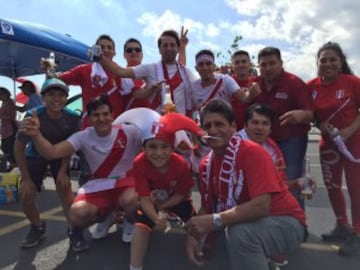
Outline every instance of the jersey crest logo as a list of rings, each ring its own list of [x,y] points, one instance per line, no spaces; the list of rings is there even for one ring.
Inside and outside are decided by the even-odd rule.
[[[275,96],[275,98],[280,99],[284,99],[284,100],[288,99],[288,94],[285,92],[277,92]]]
[[[313,90],[312,93],[312,99],[315,100],[317,98],[318,92],[315,90]]]
[[[342,89],[338,90],[337,90],[335,94],[336,95],[336,99],[340,99],[344,97],[345,95],[345,91]]]
[[[118,139],[117,142],[119,147],[121,148],[125,148],[125,146],[122,140],[120,139]]]

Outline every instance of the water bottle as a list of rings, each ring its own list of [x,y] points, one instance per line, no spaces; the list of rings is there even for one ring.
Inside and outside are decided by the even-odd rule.
[[[175,112],[176,110],[175,104],[173,102],[171,96],[170,87],[167,83],[163,83],[162,86],[162,99],[163,103],[162,105],[163,109],[162,110],[163,114],[166,114],[171,112]]]
[[[309,158],[306,158],[304,164],[303,175],[302,177],[298,179],[298,184],[300,185],[301,189],[301,193],[300,195],[302,199],[312,199],[313,192],[312,185],[312,179],[310,169],[310,163]]]
[[[49,74],[52,77],[56,77],[56,73],[55,66],[56,65],[55,58],[55,53],[50,51],[49,56],[47,60],[49,64],[49,70],[48,68]]]

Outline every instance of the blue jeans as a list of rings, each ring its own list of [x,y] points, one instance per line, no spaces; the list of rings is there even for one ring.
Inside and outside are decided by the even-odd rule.
[[[305,229],[298,220],[290,216],[268,216],[252,222],[235,224],[227,227],[224,231],[216,232],[216,239],[214,252],[212,257],[204,269],[210,270],[221,269],[229,269],[234,270],[238,269],[255,270],[268,270],[267,258],[273,255],[282,253],[287,254],[298,249],[304,239]]]
[[[276,141],[284,157],[286,166],[286,173],[289,180],[293,180],[302,176],[304,171],[304,161],[307,148],[308,136],[304,135],[305,136],[285,140],[281,141]],[[293,194],[299,202],[302,208],[304,209],[304,200],[300,198],[300,191],[292,191]]]

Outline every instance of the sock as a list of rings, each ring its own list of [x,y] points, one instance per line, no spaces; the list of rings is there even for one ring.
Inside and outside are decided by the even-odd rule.
[[[135,267],[130,264],[130,266],[129,264],[130,270],[142,270],[143,268],[143,266]]]

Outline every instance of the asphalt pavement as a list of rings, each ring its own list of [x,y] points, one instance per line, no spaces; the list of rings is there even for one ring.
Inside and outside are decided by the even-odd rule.
[[[42,217],[47,223],[47,237],[43,243],[35,248],[23,250],[19,248],[19,244],[29,229],[28,222],[22,213],[20,203],[5,205],[0,205],[0,269],[13,270],[51,270],[55,269],[74,270],[78,269],[97,270],[128,269],[130,250],[129,245],[121,242],[121,228],[112,227],[107,238],[100,240],[93,241],[87,231],[86,236],[90,242],[90,249],[81,253],[76,253],[69,250],[69,242],[66,234],[67,226],[51,178],[45,180],[45,189],[38,197],[38,203]],[[341,269],[352,270],[360,270],[360,257],[345,258],[337,254],[338,245],[325,243],[320,240],[320,234],[331,229],[334,224],[334,216],[330,207],[325,188],[322,184],[316,140],[309,142],[308,155],[311,165],[311,171],[318,184],[318,189],[312,200],[306,201],[306,211],[309,228],[310,236],[307,242],[303,244],[299,250],[289,256],[289,264],[281,269],[288,270],[316,270],[320,269],[335,270]],[[183,270],[207,269],[193,267],[188,263],[185,253],[185,235],[181,233],[155,233],[151,236],[150,247],[144,265],[144,270],[156,270],[160,269]],[[196,206],[199,202],[199,193],[194,189],[193,196]],[[76,181],[72,181],[74,190],[78,189]],[[347,193],[345,186],[343,190]]]

